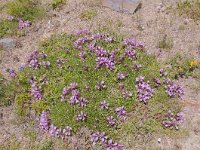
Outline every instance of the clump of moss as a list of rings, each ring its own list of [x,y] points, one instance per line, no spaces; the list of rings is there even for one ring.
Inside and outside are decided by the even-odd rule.
[[[40,6],[40,2],[37,0],[14,0],[10,2],[9,2],[6,7],[8,14],[17,18],[20,18],[24,20],[33,21],[37,19],[39,19],[44,16],[45,12],[45,10]]]
[[[185,1],[179,1],[177,4],[177,8],[180,15],[186,16],[196,21],[200,19],[200,2],[198,0],[194,0],[190,1],[191,0],[187,0]]]
[[[96,16],[97,14],[95,10],[89,9],[88,10],[84,10],[81,14],[80,16],[81,20],[90,20]]]
[[[140,135],[156,133],[160,133],[164,130],[162,122],[169,109],[176,113],[182,111],[176,100],[178,96],[174,95],[172,100],[166,91],[166,79],[169,75],[165,75],[160,70],[160,66],[155,57],[145,53],[143,43],[133,39],[124,39],[123,36],[115,34],[91,34],[88,30],[84,30],[74,35],[63,34],[54,36],[46,41],[42,43],[38,51],[34,51],[28,61],[29,65],[15,77],[20,91],[17,92],[16,99],[19,111],[23,115],[28,115],[27,108],[33,109],[38,112],[42,112],[40,126],[49,132],[53,132],[54,127],[64,130],[68,130],[67,135],[71,135],[71,132],[75,133],[83,126],[94,132],[105,132],[112,139],[119,139],[123,133]],[[172,91],[173,95],[177,91]],[[174,84],[168,80],[169,83]]]
[[[15,85],[14,81],[8,81],[3,77],[4,76],[0,74],[0,107],[2,107],[6,106],[11,105],[11,103],[14,99],[15,94],[14,90],[15,92]]]
[[[5,20],[0,20],[0,38],[3,37],[17,36],[18,37],[24,36],[26,34],[26,30],[24,29],[19,29],[19,22],[15,19],[11,20],[13,21],[9,20],[7,20],[3,19]]]
[[[55,9],[61,6],[65,3],[66,3],[66,0],[52,0],[51,6],[52,4],[53,9]]]
[[[157,47],[163,49],[172,49],[173,47],[173,39],[168,36],[167,35],[166,33],[164,36],[162,36],[158,43]]]

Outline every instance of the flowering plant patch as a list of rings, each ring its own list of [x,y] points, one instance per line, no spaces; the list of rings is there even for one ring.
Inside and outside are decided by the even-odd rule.
[[[155,105],[155,108],[162,107],[162,109],[149,108],[150,119],[152,119],[160,125],[167,127],[164,121],[156,118],[158,111],[165,116],[166,112],[171,109],[170,97],[177,98],[182,96],[183,92],[182,88],[167,78],[167,74],[161,74],[159,65],[153,56],[147,55],[144,50],[144,43],[133,39],[124,39],[120,36],[111,36],[107,33],[101,34],[93,34],[86,30],[83,30],[71,35],[60,35],[42,43],[40,50],[36,50],[31,54],[26,67],[21,70],[19,76],[12,70],[10,70],[10,75],[18,80],[18,84],[24,88],[19,95],[24,93],[29,94],[31,106],[41,102],[45,102],[40,108],[40,114],[39,125],[41,129],[50,135],[64,139],[68,136],[75,134],[77,130],[84,126],[91,130],[91,140],[93,144],[100,142],[106,149],[123,149],[123,145],[113,142],[118,138],[117,132],[134,112],[133,106],[137,104],[148,107]]]

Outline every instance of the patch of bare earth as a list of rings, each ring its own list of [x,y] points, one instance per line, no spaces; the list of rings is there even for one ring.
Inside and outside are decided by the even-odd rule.
[[[200,54],[197,49],[199,45],[200,34],[200,25],[192,20],[183,18],[168,12],[167,6],[173,5],[179,0],[143,0],[143,7],[135,14],[125,14],[113,11],[108,8],[101,7],[97,1],[90,2],[91,0],[80,1],[68,0],[68,3],[62,7],[59,11],[50,11],[48,17],[41,21],[34,23],[31,28],[28,29],[26,36],[18,38],[18,40],[22,45],[10,50],[4,50],[1,64],[0,65],[0,72],[5,76],[7,76],[6,69],[13,68],[17,70],[20,65],[26,64],[27,57],[30,55],[30,52],[37,48],[39,41],[44,40],[54,34],[61,33],[69,33],[81,29],[98,30],[104,28],[137,38],[138,39],[145,42],[147,52],[156,55],[159,61],[164,62],[178,53],[186,57],[193,57],[199,61],[200,59]],[[187,128],[189,132],[187,137],[180,138],[175,140],[168,137],[163,137],[160,144],[158,144],[157,139],[159,136],[153,139],[155,147],[160,147],[167,150],[169,149],[196,150],[200,150],[200,93],[198,83],[200,86],[200,81],[192,78],[187,79],[182,79],[178,81],[184,88],[185,92],[185,96],[180,101],[183,105],[186,118],[185,122],[183,126]],[[13,133],[23,144],[23,132],[25,127],[13,124],[12,120],[16,118],[13,115],[13,106],[8,108],[1,108],[1,112],[3,113],[3,119],[1,119],[0,134],[0,143],[4,143]],[[166,50],[157,48],[157,46],[160,39],[165,34],[171,38],[173,42],[173,48]],[[83,10],[92,8],[97,11],[97,16],[96,16],[90,20],[86,21],[81,20],[80,15]],[[20,148],[25,150],[26,148]]]

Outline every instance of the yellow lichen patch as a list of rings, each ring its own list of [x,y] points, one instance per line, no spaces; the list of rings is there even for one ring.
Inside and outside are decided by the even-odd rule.
[[[192,67],[196,67],[198,63],[196,60],[192,60],[194,61],[191,61],[190,66]]]

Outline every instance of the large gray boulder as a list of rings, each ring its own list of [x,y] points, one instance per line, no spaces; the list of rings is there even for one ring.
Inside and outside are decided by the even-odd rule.
[[[139,9],[140,9],[142,4],[142,0],[102,0],[102,2],[103,6],[111,8],[111,9],[116,11],[129,13],[133,14],[134,13]]]
[[[0,39],[0,46],[3,46],[5,48],[12,48],[16,47],[16,43],[17,43],[15,39],[9,38],[2,38],[4,39]]]

